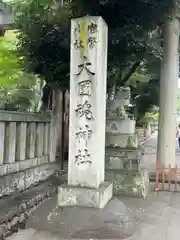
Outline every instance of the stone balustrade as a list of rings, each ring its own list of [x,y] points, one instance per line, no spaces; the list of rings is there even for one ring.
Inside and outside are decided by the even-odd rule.
[[[54,166],[53,163],[55,160],[50,159],[50,151],[51,153],[50,144],[50,135],[51,119],[49,115],[26,113],[9,112],[5,111],[0,111],[0,179],[0,197],[11,194],[15,191],[19,191],[23,190],[40,181],[44,180],[52,174],[54,170]]]

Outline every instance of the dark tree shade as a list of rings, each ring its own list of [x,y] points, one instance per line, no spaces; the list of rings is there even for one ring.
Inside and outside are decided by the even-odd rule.
[[[68,88],[69,84],[69,75],[70,47],[70,18],[82,16],[86,14],[97,15],[101,15],[107,23],[109,28],[108,65],[108,71],[111,72],[117,69],[116,75],[120,76],[120,83],[125,81],[130,68],[134,63],[143,59],[147,49],[148,33],[155,29],[163,23],[164,18],[169,12],[171,5],[171,0],[165,0],[107,0],[102,1],[94,0],[82,0],[64,1],[64,7],[60,7],[59,1],[47,0],[31,0],[27,1],[16,1],[14,6],[15,12],[15,22],[20,31],[19,38],[19,54],[23,56],[22,60],[25,68],[39,75],[49,83],[56,84],[61,88]],[[109,82],[113,76],[110,74]]]

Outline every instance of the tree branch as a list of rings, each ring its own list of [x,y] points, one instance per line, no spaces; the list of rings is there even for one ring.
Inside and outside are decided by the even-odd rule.
[[[122,78],[121,85],[124,85],[129,79],[139,66],[141,63],[140,59],[139,61],[136,61],[129,70],[126,75]]]

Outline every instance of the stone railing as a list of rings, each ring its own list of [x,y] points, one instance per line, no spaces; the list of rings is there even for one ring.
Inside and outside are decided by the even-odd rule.
[[[50,116],[48,115],[35,114],[0,111],[0,197],[11,194],[15,191],[19,191],[23,190],[40,181],[44,180],[48,177],[53,173],[54,169],[52,162],[50,158],[51,146],[49,139],[50,139]]]

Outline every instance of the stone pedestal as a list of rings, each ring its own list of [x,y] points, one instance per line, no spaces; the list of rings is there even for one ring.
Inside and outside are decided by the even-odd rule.
[[[136,197],[140,196],[144,198],[146,197],[149,191],[149,179],[147,171],[140,169],[139,165],[142,152],[140,145],[138,136],[135,133],[135,120],[125,119],[123,120],[117,117],[107,117],[106,132],[106,163],[105,167],[106,169],[106,173],[105,178],[109,181],[113,182],[114,190],[114,194],[117,195],[136,196]]]
[[[107,26],[101,17],[86,17],[72,20],[71,27],[71,60],[70,83],[70,114],[69,137],[69,152],[68,175],[68,186],[60,186],[58,192],[58,205],[61,206],[76,205],[103,208],[112,196],[112,184],[104,183],[105,167],[105,141],[106,95],[107,54]]]
[[[100,185],[97,189],[85,188],[76,187],[68,186],[61,186],[58,190],[58,205],[63,206],[68,206],[72,205],[81,206],[87,207],[104,208],[108,201],[111,199],[112,195],[112,184],[106,183],[108,182],[104,183]]]

